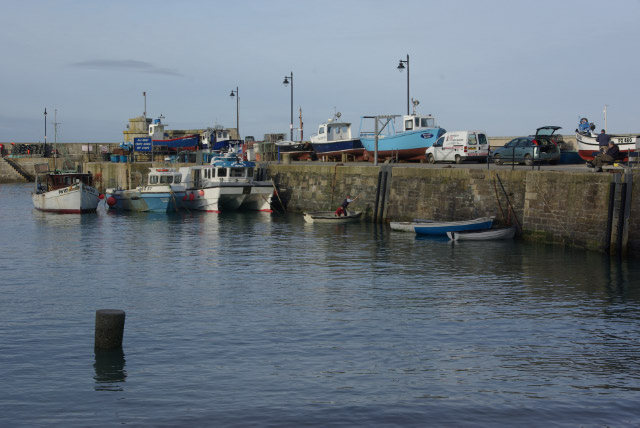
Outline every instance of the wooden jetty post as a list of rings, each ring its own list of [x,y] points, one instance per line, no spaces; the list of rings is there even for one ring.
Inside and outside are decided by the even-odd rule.
[[[96,311],[95,330],[95,341],[94,343],[95,349],[108,350],[118,349],[122,348],[125,319],[125,312],[117,309],[100,309]]]

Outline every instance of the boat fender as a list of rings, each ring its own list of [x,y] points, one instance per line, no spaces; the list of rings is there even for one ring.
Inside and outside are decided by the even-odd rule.
[[[109,196],[111,197],[107,198],[107,201],[106,201],[109,206],[112,207],[115,205],[116,205],[116,198],[112,197],[114,196]]]
[[[189,198],[190,201],[192,201],[196,198],[195,197],[194,193],[190,193]]]
[[[99,199],[102,200],[106,197],[105,196],[104,194],[99,194]]]
[[[205,194],[204,190],[199,190],[199,195],[203,197]]]

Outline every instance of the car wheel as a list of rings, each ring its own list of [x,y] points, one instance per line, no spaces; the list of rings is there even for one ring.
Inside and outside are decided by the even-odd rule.
[[[532,166],[533,164],[533,160],[530,154],[526,154],[524,158],[524,162],[526,166]]]
[[[429,154],[427,158],[428,163],[433,164],[435,164],[435,159],[433,155],[434,154]]]
[[[462,163],[462,159],[460,155],[456,155],[455,158],[455,162],[456,164],[460,164]]]
[[[493,158],[494,160],[494,164],[497,165],[502,165],[503,163],[503,161],[500,155],[499,154],[495,154]]]

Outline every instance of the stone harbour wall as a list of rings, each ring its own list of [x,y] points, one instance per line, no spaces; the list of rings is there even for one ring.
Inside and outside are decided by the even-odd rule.
[[[485,170],[458,168],[411,168],[393,167],[388,190],[384,217],[385,221],[407,221],[417,218],[439,220],[460,220],[494,215],[496,224],[521,223],[523,239],[602,251],[608,247],[607,227],[610,185],[616,174],[571,173],[550,171],[502,170]],[[269,165],[269,171],[283,200],[289,211],[335,210],[346,194],[359,198],[349,208],[363,211],[365,219],[372,220],[380,167],[325,166]],[[628,231],[628,250],[636,254],[640,253],[640,194],[635,185],[631,201]],[[635,174],[636,181],[640,186],[640,174]]]

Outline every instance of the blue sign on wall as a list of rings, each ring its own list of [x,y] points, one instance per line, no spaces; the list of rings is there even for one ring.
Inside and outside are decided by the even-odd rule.
[[[151,137],[136,137],[138,138],[134,138],[134,149],[135,151],[146,152],[151,152],[152,150],[152,141]]]

